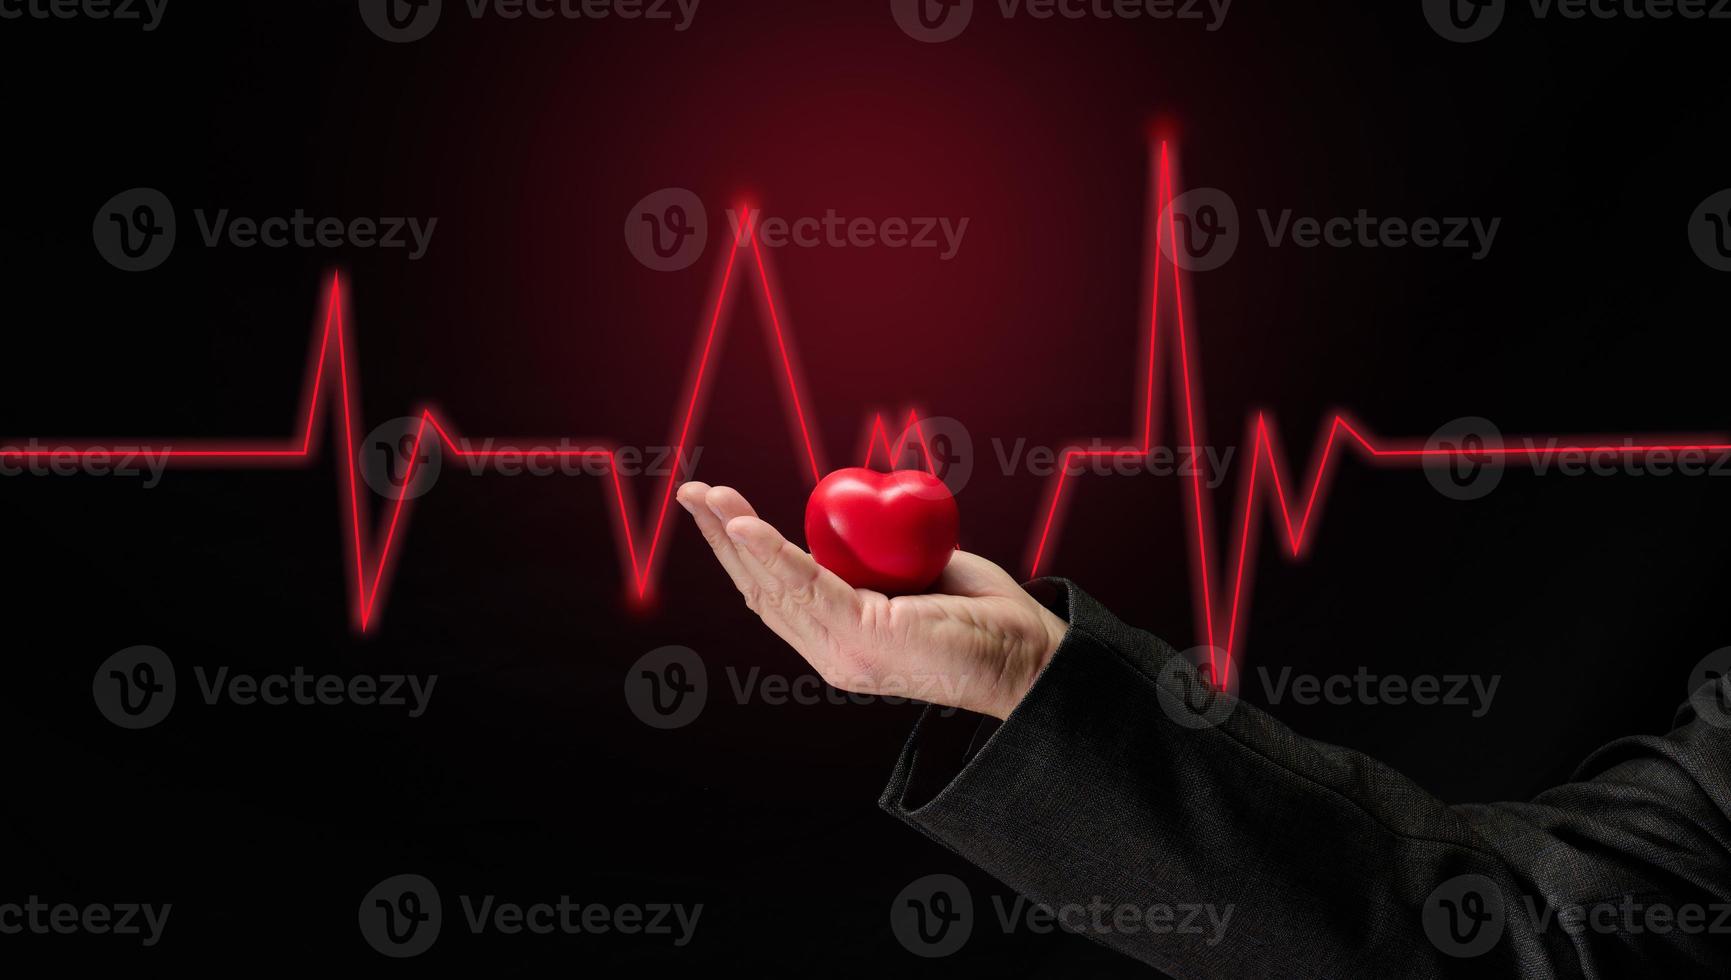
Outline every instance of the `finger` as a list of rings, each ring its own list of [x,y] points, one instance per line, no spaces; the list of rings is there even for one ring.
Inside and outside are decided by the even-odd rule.
[[[701,533],[736,586],[742,593],[751,594],[748,590],[755,587],[755,582],[740,561],[732,541],[725,532],[723,524],[706,502],[706,496],[712,491],[708,485],[698,482],[688,482],[680,487],[677,494],[678,501],[692,516]]]
[[[742,578],[737,584],[748,604],[779,635],[791,644],[799,644],[802,634],[790,632],[781,621],[780,603],[769,598],[775,594],[777,584],[773,576],[767,573],[746,549],[725,530],[734,519],[748,518],[756,521],[756,512],[737,490],[725,486],[711,488],[705,495],[705,503],[733,550]]]
[[[934,592],[962,596],[994,596],[1013,595],[1020,591],[1020,586],[1012,576],[998,565],[978,555],[956,550],[933,588]]]
[[[748,563],[735,542],[726,533],[726,525],[735,517],[756,517],[755,510],[738,491],[731,487],[717,486],[708,489],[704,495],[704,506],[708,509],[718,531],[733,553],[739,574],[736,584],[749,601],[761,587],[757,577],[750,571]]]
[[[724,526],[733,518],[742,516],[757,517],[756,511],[735,488],[723,486],[709,488],[704,498],[707,505]]]
[[[832,572],[819,565],[812,556],[785,539],[774,527],[756,517],[742,516],[730,520],[726,526],[727,533],[733,539],[746,567],[756,578],[766,593],[778,600],[783,612],[791,618],[808,619],[816,631],[831,635],[851,630],[858,620],[861,599],[858,593]]]

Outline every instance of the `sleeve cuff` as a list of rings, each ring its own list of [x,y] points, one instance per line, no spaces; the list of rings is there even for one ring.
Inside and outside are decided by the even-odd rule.
[[[1064,578],[1041,578],[1026,585],[1031,595],[1069,624],[1062,642],[1025,696],[1005,721],[927,706],[905,744],[879,805],[887,811],[910,822],[964,792],[970,783],[977,787],[1001,785],[1017,766],[1015,755],[1027,745],[1065,738],[1060,726],[1066,715],[1057,705],[1069,696],[1065,689],[1097,683],[1077,676],[1098,673],[1110,661],[1118,670],[1127,665],[1153,682],[1174,650],[1160,639],[1125,626],[1089,595]],[[1122,642],[1121,633],[1135,634],[1133,642]]]

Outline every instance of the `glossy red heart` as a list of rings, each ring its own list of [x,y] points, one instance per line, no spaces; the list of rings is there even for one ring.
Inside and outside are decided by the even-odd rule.
[[[958,544],[959,513],[953,496],[941,481],[923,470],[901,470],[888,473],[850,467],[830,473],[813,490],[806,509],[805,528],[807,545],[815,560],[855,587],[897,594],[921,592],[934,585]]]

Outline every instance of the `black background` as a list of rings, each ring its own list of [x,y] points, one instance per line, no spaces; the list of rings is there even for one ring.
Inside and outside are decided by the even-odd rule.
[[[991,440],[1136,437],[1149,130],[1173,133],[1185,185],[1227,188],[1249,234],[1227,267],[1188,280],[1211,433],[1235,445],[1251,410],[1267,409],[1304,470],[1321,420],[1343,407],[1380,436],[1421,440],[1454,417],[1486,416],[1508,434],[1723,432],[1726,278],[1692,254],[1685,227],[1702,199],[1726,186],[1722,53],[1731,23],[1537,20],[1520,4],[1490,40],[1453,45],[1429,30],[1417,3],[1235,3],[1218,32],[1193,23],[1006,19],[986,3],[960,39],[926,46],[901,33],[883,0],[707,0],[688,32],[650,23],[470,20],[459,3],[426,41],[387,45],[337,1],[170,6],[159,30],[81,20],[0,20],[8,204],[1,229],[6,365],[0,437],[289,439],[324,281],[337,268],[351,284],[364,427],[432,402],[464,432],[663,444],[677,411],[719,253],[678,274],[643,269],[620,236],[632,202],[663,186],[692,187],[712,208],[746,194],[774,214],[969,216],[970,232],[953,262],[915,251],[789,248],[772,257],[828,462],[856,460],[868,415],[916,404],[969,425],[977,472],[961,499],[967,546],[1020,571],[1045,481],[997,471]],[[0,963],[112,957],[262,970],[351,963],[376,971],[490,963],[660,972],[734,965],[763,976],[988,971],[1005,976],[1131,975],[1138,967],[1080,938],[999,932],[988,901],[1011,894],[875,807],[915,706],[735,704],[721,679],[728,667],[796,676],[803,666],[744,609],[690,527],[674,523],[652,603],[634,609],[600,478],[446,477],[416,506],[377,628],[352,630],[335,441],[309,467],[251,472],[172,471],[154,490],[125,479],[13,476],[0,480],[12,574],[0,714],[7,771],[0,901],[173,902],[162,945],[146,951],[119,937],[0,936]],[[1265,535],[1247,628],[1246,669],[1500,674],[1490,714],[1424,707],[1274,707],[1302,733],[1370,751],[1448,801],[1520,798],[1559,780],[1600,741],[1665,727],[1696,661],[1723,645],[1727,483],[1715,478],[1508,476],[1482,501],[1448,500],[1418,473],[1345,459],[1309,559],[1289,564]],[[1086,481],[1049,567],[1082,583],[1123,617],[1186,645],[1196,642],[1179,482],[1141,476]],[[767,517],[792,530],[808,488],[751,299],[740,300],[710,384],[698,476],[740,486]],[[690,947],[616,937],[471,937],[460,928],[457,893],[536,901],[704,903]],[[1380,215],[1502,217],[1492,252],[1268,248],[1251,225],[1255,209],[1349,216],[1362,206]],[[430,709],[205,706],[197,697],[193,669],[438,674]],[[426,259],[376,250],[205,248],[191,211],[226,207],[243,215],[438,216]],[[446,896],[446,929],[431,953],[399,965],[374,954],[355,927],[359,898],[387,875],[424,873]],[[929,964],[902,950],[888,929],[890,900],[911,880],[942,871],[967,879],[983,916],[963,953]],[[160,646],[181,672],[180,703],[159,727],[123,732],[94,710],[90,678],[105,657],[134,643]],[[166,192],[181,218],[176,254],[150,273],[117,272],[92,247],[91,218],[111,195],[139,185]],[[621,694],[632,661],[667,643],[695,648],[718,683],[697,723],[665,733],[639,723]],[[631,483],[641,512],[659,484]]]

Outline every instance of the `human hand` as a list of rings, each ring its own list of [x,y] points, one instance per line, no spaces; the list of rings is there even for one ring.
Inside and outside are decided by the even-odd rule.
[[[858,693],[906,696],[1004,719],[1024,695],[1057,648],[1068,627],[996,564],[958,549],[930,594],[891,597],[869,590],[852,588],[758,517],[742,495],[731,488],[689,482],[679,488],[677,500],[691,515],[749,606],[833,687]]]

